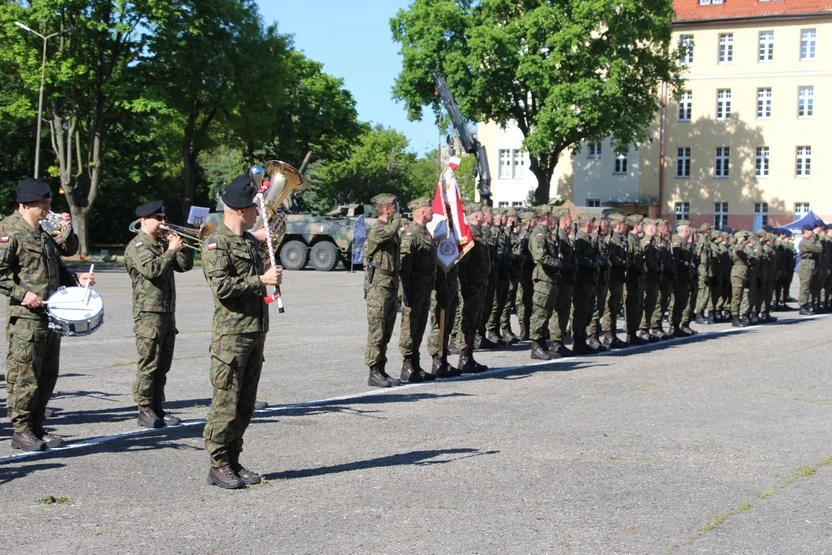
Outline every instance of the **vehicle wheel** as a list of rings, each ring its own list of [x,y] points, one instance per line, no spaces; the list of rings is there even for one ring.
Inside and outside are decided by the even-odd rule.
[[[308,262],[309,254],[309,248],[301,241],[293,240],[288,242],[281,248],[279,257],[282,266],[288,270],[299,270],[304,268]]]
[[[315,244],[312,248],[310,257],[313,268],[318,271],[331,271],[337,265],[339,258],[339,254],[335,245],[327,241],[323,241]]]

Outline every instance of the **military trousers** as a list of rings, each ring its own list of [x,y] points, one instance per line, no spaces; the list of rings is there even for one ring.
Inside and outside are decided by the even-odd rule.
[[[529,332],[530,327],[530,322],[533,311],[533,305],[534,285],[532,277],[532,268],[528,268],[524,267],[518,283],[518,290],[516,308],[517,306],[517,315],[521,331]],[[525,265],[530,267],[530,264]]]
[[[801,260],[798,267],[799,287],[799,297],[798,299],[800,307],[809,307],[812,300],[812,286],[814,278],[814,261],[806,260]]]
[[[591,302],[592,306],[592,311],[586,331],[587,336],[598,336],[601,332],[601,322],[606,310],[606,303],[607,285],[606,281],[602,275],[597,282]]]
[[[749,306],[746,281],[743,277],[737,276],[732,276],[731,279],[732,291],[730,308],[733,317],[746,316],[750,314],[750,309],[747,314],[742,309]]]
[[[550,337],[553,343],[562,343],[563,338],[566,334],[571,312],[576,282],[568,278],[561,278],[558,283],[557,291],[549,324]]]
[[[698,280],[698,288],[697,299],[695,309],[695,314],[705,315],[709,311],[713,309],[711,302],[712,297],[711,292],[711,286],[713,279],[706,276],[700,276]]]
[[[496,271],[492,269],[492,273],[485,291],[482,297],[482,302],[483,304],[480,310],[477,327],[475,331],[484,337],[496,294],[497,280]]]
[[[457,335],[457,346],[460,353],[470,350],[473,351],[476,332],[478,331],[478,325],[481,321],[488,285],[481,283],[469,283],[464,285],[460,283],[460,305],[458,309],[459,319],[459,331]]]
[[[592,313],[593,309],[593,299],[595,292],[596,284],[592,278],[582,279],[580,277],[576,281],[573,288],[573,304],[574,308],[573,312],[572,327],[573,339],[577,342],[585,342],[588,336],[587,331]]]
[[[518,293],[519,285],[519,270],[512,269],[510,276],[508,292],[506,301],[500,317],[500,326],[501,330],[511,328],[511,311],[514,307],[518,315],[520,314],[518,305],[519,301]]]
[[[365,353],[365,362],[367,366],[372,367],[379,364],[384,365],[387,361],[386,352],[394,328],[397,312],[398,280],[387,276],[381,276],[376,273],[373,283],[368,285],[366,303],[367,301],[368,335]]]
[[[643,277],[639,274],[628,274],[626,282],[626,303],[625,310],[626,330],[628,334],[635,334],[639,329],[642,318],[642,313],[644,301],[644,292],[645,282]]]
[[[403,304],[402,311],[399,348],[403,357],[409,359],[414,357],[418,359],[420,349],[427,324],[431,305],[431,289],[413,290],[409,301],[409,305]]]
[[[428,339],[427,351],[430,356],[445,356],[449,353],[448,344],[451,334],[453,330],[459,303],[458,282],[454,281],[453,284],[449,284],[446,305],[440,305],[437,301],[436,291],[432,291],[430,309],[431,317],[431,328]],[[444,309],[444,326],[442,330],[443,334],[441,338],[442,349],[440,352],[440,325],[442,312]]]
[[[665,273],[661,275],[658,285],[658,290],[656,308],[651,316],[650,325],[650,330],[659,330],[663,329],[662,320],[665,312],[669,310],[673,293],[673,275],[669,273]]]
[[[248,333],[214,336],[210,349],[211,357],[210,377],[213,388],[212,402],[204,432],[205,444],[211,460],[211,466],[216,468],[228,464],[230,460],[235,460],[243,450],[243,436],[252,418],[264,357],[265,332]]]
[[[499,271],[493,300],[491,307],[486,307],[489,311],[489,317],[487,323],[487,330],[499,334],[499,330],[503,313],[506,308],[510,285],[510,277],[508,271]]]
[[[714,276],[711,281],[710,291],[711,297],[710,305],[715,313],[723,311],[724,305],[724,279],[720,276]]]
[[[644,284],[644,299],[642,311],[643,312],[639,328],[641,330],[650,330],[653,320],[653,314],[658,310],[659,290],[658,275],[653,273],[648,272]]]
[[[617,332],[617,319],[620,308],[624,290],[624,281],[614,278],[609,280],[606,302],[606,309],[602,321],[602,330],[604,334],[609,333],[615,335]]]
[[[690,321],[684,319],[684,314],[690,311],[689,297],[691,293],[691,284],[687,276],[679,276],[674,285],[673,297],[670,309],[670,323],[672,328],[676,328],[683,325],[687,325]]]
[[[7,325],[7,336],[9,340],[9,352],[7,358],[6,376],[8,396],[8,410],[15,433],[21,433],[27,431],[42,432],[46,407],[52,395],[59,373],[61,336],[49,329],[47,320],[11,317]]]
[[[534,341],[543,342],[547,335],[547,327],[554,311],[555,298],[558,292],[558,286],[555,282],[540,280],[533,280],[534,288],[532,300],[532,312],[529,330],[530,339]]]
[[[176,333],[174,313],[139,312],[134,319],[134,331],[136,335],[136,345],[138,357],[136,381],[133,385],[133,392],[134,400],[140,409],[160,408],[165,399],[164,393],[166,382],[166,377],[171,367],[174,351]]]
[[[750,272],[747,281],[747,289],[746,296],[741,304],[741,310],[744,315],[748,316],[753,312],[756,302],[758,293],[756,274]]]
[[[688,326],[694,317],[699,290],[698,287],[699,282],[697,277],[695,276],[691,278],[688,296],[688,302],[683,312],[682,316],[681,325]]]

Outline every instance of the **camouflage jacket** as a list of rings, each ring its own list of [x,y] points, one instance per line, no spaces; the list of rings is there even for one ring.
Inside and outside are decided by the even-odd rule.
[[[556,252],[559,252],[559,256],[563,264],[560,274],[561,279],[565,279],[569,281],[574,281],[578,266],[575,254],[574,239],[570,238],[567,230],[558,227],[552,231],[552,241],[556,247]]]
[[[264,273],[264,264],[259,245],[255,237],[246,231],[241,237],[232,231],[223,222],[203,243],[201,253],[203,271],[214,296],[213,337],[253,332],[267,332],[269,325],[268,307],[263,300],[267,292],[259,277]]]
[[[580,229],[576,235],[574,242],[574,250],[578,268],[577,273],[577,279],[593,281],[596,279],[596,271],[599,267],[599,262],[592,236]]]
[[[417,291],[429,291],[433,290],[437,261],[433,241],[425,226],[414,222],[410,224],[407,230],[401,238],[400,253],[400,276],[403,292],[408,298]]]
[[[535,265],[532,276],[534,281],[542,281],[556,284],[558,276],[558,270],[563,267],[563,263],[555,249],[555,243],[546,225],[542,224],[538,224],[532,232],[529,238],[529,250]]]
[[[684,277],[690,276],[690,273],[692,265],[692,254],[689,242],[679,235],[674,233],[671,238],[671,246],[676,266],[677,275]]]
[[[647,273],[652,276],[656,276],[658,274],[661,263],[661,254],[657,240],[659,237],[645,235],[642,241],[643,258]]]
[[[817,235],[813,235],[811,239],[802,239],[798,246],[801,266],[807,266],[813,269],[817,267],[822,255],[823,247]]]
[[[635,279],[647,272],[644,259],[644,252],[642,243],[638,236],[633,233],[629,233],[627,237],[629,255],[630,257],[630,265],[627,274],[627,279]]]
[[[732,267],[730,272],[730,276],[746,279],[748,275],[748,252],[745,247],[746,247],[745,243],[738,243],[733,246],[731,251],[732,263]]]
[[[659,270],[663,275],[672,276],[674,272],[674,262],[671,255],[670,248],[670,238],[664,235],[659,235],[657,238],[657,242],[659,250],[660,261],[659,266]]]
[[[492,240],[491,236],[486,234],[480,226],[470,225],[471,232],[474,239],[474,245],[465,256],[464,255],[457,265],[459,269],[458,277],[461,289],[473,285],[488,286],[489,278],[491,271],[491,259],[489,247]]]
[[[0,292],[9,298],[8,318],[47,319],[45,309],[39,308],[34,310],[22,305],[23,298],[29,290],[45,301],[61,286],[78,286],[77,277],[66,268],[60,254],[60,248],[51,236],[39,226],[33,230],[19,213],[15,212],[4,221],[7,235],[0,236]]]
[[[399,230],[401,223],[401,218],[398,214],[386,223],[379,219],[368,231],[365,243],[365,274],[369,275],[370,268],[373,267],[373,283],[386,283],[389,279],[394,283],[398,280],[400,268],[400,247],[401,237]]]
[[[133,296],[133,314],[134,318],[142,311],[148,312],[171,313],[175,312],[176,292],[173,272],[186,272],[193,268],[192,250],[185,248],[178,253],[167,251],[165,245],[159,241],[140,231],[125,249],[124,262],[125,267],[132,280]]]
[[[629,264],[629,253],[628,238],[623,234],[614,232],[608,239],[609,243],[609,252],[610,278],[622,282],[625,278],[625,274]]]

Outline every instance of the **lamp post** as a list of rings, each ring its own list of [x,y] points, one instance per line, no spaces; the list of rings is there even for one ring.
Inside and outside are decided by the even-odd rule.
[[[46,62],[47,48],[47,43],[48,39],[74,30],[74,26],[61,31],[55,32],[45,36],[33,30],[19,21],[15,21],[14,24],[22,29],[39,37],[43,40],[41,81],[39,95],[38,115],[34,170],[34,178],[38,178],[39,168],[39,160],[40,144],[42,124],[42,112]]]

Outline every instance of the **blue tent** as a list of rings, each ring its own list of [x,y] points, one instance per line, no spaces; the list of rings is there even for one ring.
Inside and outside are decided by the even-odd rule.
[[[780,229],[786,229],[794,233],[798,233],[802,232],[802,227],[807,224],[815,226],[819,223],[826,223],[811,210],[810,210],[805,216],[789,224],[780,226]]]

